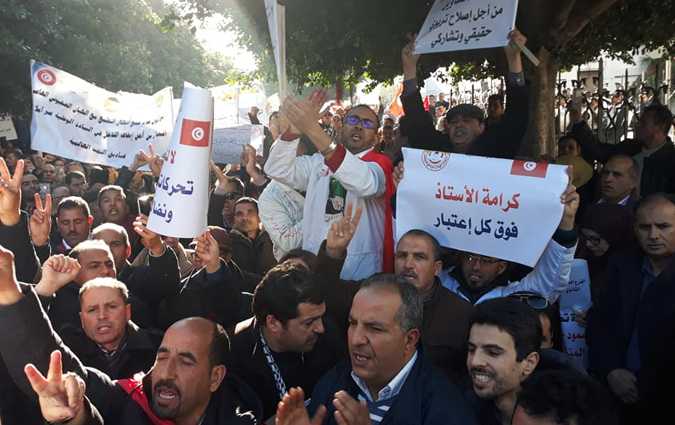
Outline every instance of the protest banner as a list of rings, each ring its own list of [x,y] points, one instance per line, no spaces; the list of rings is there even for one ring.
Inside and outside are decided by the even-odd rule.
[[[195,237],[206,229],[208,204],[209,165],[212,142],[213,122],[213,99],[209,90],[191,86],[186,83],[183,90],[183,96],[169,149],[156,186],[156,191],[151,212],[149,216],[148,227],[151,231],[162,235],[183,238]]]
[[[519,0],[436,0],[422,26],[417,36],[415,46],[415,53],[420,54],[475,49],[502,47],[509,43],[508,33],[514,29]]]
[[[217,128],[214,130],[213,143],[213,159],[216,163],[225,164],[237,164],[241,162],[241,155],[243,151],[243,146],[247,144],[251,144],[258,154],[262,154],[262,148],[264,137],[263,125],[258,125],[244,124],[244,125],[222,128]]]
[[[110,92],[59,69],[32,60],[31,71],[33,110],[31,128],[31,147],[36,150],[87,163],[117,167],[130,166],[138,150],[147,150],[150,143],[159,154],[165,153],[169,143],[173,126],[172,89],[167,87],[151,96],[121,92]]]
[[[286,49],[285,40],[286,36],[285,9],[285,5],[279,0],[265,0],[265,6],[268,24],[275,60],[279,89],[279,95],[282,100],[288,95],[288,87],[286,67]]]
[[[399,185],[397,195],[397,239],[410,229],[420,229],[429,232],[444,246],[451,248],[498,258],[531,266],[535,265],[561,220],[563,208],[560,198],[566,187],[568,180],[565,167],[552,164],[500,159],[403,148],[405,168],[405,177]]]
[[[10,140],[15,140],[18,138],[11,116],[7,115],[0,115],[0,138],[4,138],[9,141]]]
[[[561,327],[565,352],[577,360],[582,366],[587,366],[587,360],[586,328],[576,321],[577,314],[584,314],[591,308],[590,278],[587,261],[580,259],[573,259],[569,282],[568,289],[560,295],[559,305],[561,320]]]

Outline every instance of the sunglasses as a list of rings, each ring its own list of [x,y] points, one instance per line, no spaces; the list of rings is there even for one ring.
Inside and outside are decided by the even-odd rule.
[[[516,293],[509,295],[510,298],[514,298],[526,303],[532,308],[536,310],[545,310],[550,305],[548,300],[545,298],[533,293]]]
[[[374,121],[366,118],[362,119],[355,115],[350,115],[345,118],[346,125],[355,126],[361,124],[363,128],[368,129],[376,129],[377,125]]]

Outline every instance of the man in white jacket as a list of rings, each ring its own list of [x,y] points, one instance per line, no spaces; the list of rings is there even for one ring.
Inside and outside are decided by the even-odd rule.
[[[332,222],[341,218],[347,203],[363,209],[363,215],[347,254],[347,258],[341,274],[342,279],[361,280],[379,272],[393,270],[393,242],[390,199],[393,193],[392,166],[388,157],[373,151],[379,125],[377,114],[367,106],[357,106],[351,109],[344,118],[344,126],[337,146],[319,126],[318,106],[326,94],[322,92],[314,92],[308,100],[286,99],[281,109],[282,133],[271,149],[265,168],[266,175],[297,190],[306,192],[302,227],[303,233],[303,249],[316,253],[327,234]],[[307,135],[319,152],[310,157],[295,157],[300,133]]]

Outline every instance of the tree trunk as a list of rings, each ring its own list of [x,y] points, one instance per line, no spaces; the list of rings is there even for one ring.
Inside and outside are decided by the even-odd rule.
[[[541,64],[533,70],[531,91],[530,120],[529,130],[526,135],[526,144],[525,149],[522,153],[526,156],[532,158],[538,158],[544,155],[552,157],[555,153],[554,101],[556,85],[556,77],[558,70],[558,66],[550,55],[549,51],[542,47],[536,52]]]

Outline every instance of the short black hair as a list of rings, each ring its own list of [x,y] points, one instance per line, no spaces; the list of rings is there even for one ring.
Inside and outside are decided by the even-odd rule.
[[[252,309],[257,321],[264,326],[267,315],[271,315],[284,324],[289,320],[298,317],[298,307],[300,303],[320,304],[324,303],[325,299],[323,288],[319,283],[315,275],[304,267],[300,265],[288,263],[282,263],[270,269],[257,286],[253,295]]]
[[[317,263],[317,255],[309,251],[300,248],[296,248],[289,251],[279,260],[279,264],[283,263],[290,259],[300,259],[309,266],[310,271],[316,271]]]
[[[230,341],[227,333],[223,326],[213,321],[213,334],[209,350],[209,362],[211,368],[218,365],[225,365],[229,358],[230,348]]]
[[[557,370],[536,373],[524,381],[518,396],[518,405],[530,416],[550,419],[559,425],[614,425],[618,423],[610,394],[599,382],[574,370]]]
[[[441,246],[435,237],[429,233],[423,230],[417,229],[413,229],[406,232],[398,241],[399,244],[402,239],[409,236],[424,237],[432,244],[433,258],[436,261],[441,260],[442,252]],[[398,248],[398,243],[397,247]]]
[[[526,304],[519,300],[507,297],[487,300],[477,305],[470,321],[469,329],[475,325],[491,325],[510,335],[513,339],[517,357],[517,361],[521,361],[533,352],[539,352],[542,340],[542,328],[537,312]]]
[[[258,202],[255,198],[249,197],[241,197],[236,201],[234,205],[234,210],[240,204],[246,203],[254,205],[254,207],[256,211],[256,213],[259,213]]]
[[[57,219],[62,210],[75,209],[80,209],[85,217],[91,215],[90,209],[88,204],[82,197],[76,196],[69,196],[62,199],[57,206],[56,215]]]
[[[103,195],[107,192],[112,191],[120,193],[125,200],[127,198],[126,194],[124,190],[121,186],[117,185],[107,185],[102,187],[99,191],[97,195],[97,205],[101,206],[100,205],[100,202]]]
[[[574,141],[577,146],[578,147],[579,147],[579,143],[573,135],[569,134],[566,134],[564,135],[558,139],[557,144],[558,145],[560,145],[563,141],[570,140]]]
[[[644,109],[640,118],[641,119],[645,119],[648,115],[651,119],[652,123],[661,128],[664,133],[667,135],[673,122],[673,115],[667,106],[660,104],[651,104]]]

